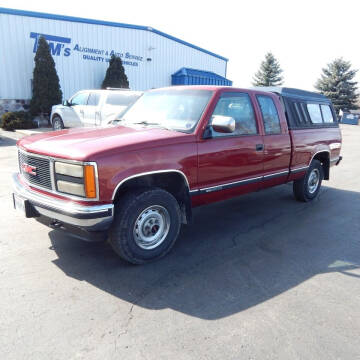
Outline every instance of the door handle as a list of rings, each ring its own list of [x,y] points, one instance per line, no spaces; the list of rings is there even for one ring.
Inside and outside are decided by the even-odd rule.
[[[263,151],[264,149],[264,145],[262,144],[256,144],[256,151]]]

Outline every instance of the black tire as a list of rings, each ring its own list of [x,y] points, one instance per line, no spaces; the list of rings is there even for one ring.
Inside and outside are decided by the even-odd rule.
[[[54,117],[52,119],[52,127],[54,131],[55,131],[59,130],[64,129],[64,125],[62,120],[60,116],[58,115],[54,115]]]
[[[297,201],[307,202],[311,201],[316,198],[320,190],[322,181],[324,176],[323,168],[319,160],[313,160],[307,171],[306,175],[302,178],[293,182],[293,192],[295,197]],[[318,178],[318,182],[316,181],[317,185],[315,187],[314,181],[310,181],[310,176],[314,177],[314,173]],[[317,178],[311,178],[315,180]]]
[[[122,196],[115,204],[115,211],[114,220],[110,231],[109,242],[115,252],[123,259],[133,264],[141,264],[153,261],[165,256],[173,246],[178,236],[181,225],[181,214],[179,205],[177,201],[171,194],[164,190],[157,188],[149,188],[135,190]],[[164,239],[153,248],[146,248],[151,242],[139,244],[144,238],[144,232],[149,231],[148,221],[151,223],[150,235]],[[159,225],[156,231],[156,224],[152,225],[152,216],[158,216],[161,222],[161,215],[163,221],[161,224],[169,224],[163,228]],[[165,217],[168,221],[164,221]],[[167,232],[163,229],[167,228]],[[155,229],[153,234],[153,228]]]

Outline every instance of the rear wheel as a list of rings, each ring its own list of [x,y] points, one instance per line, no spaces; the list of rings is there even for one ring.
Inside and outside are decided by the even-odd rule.
[[[159,259],[168,253],[174,244],[179,234],[181,223],[181,216],[179,204],[175,198],[168,192],[157,188],[135,190],[120,198],[115,205],[115,215],[113,224],[110,233],[109,241],[115,252],[128,262],[135,264],[140,264]]]
[[[62,120],[60,116],[56,115],[53,117],[52,124],[53,130],[57,131],[58,130],[64,129],[64,125]]]
[[[294,181],[293,186],[293,190],[295,198],[299,201],[308,202],[316,198],[320,190],[321,185],[324,175],[322,164],[317,160],[313,160],[310,166],[307,171],[306,175],[301,179]]]

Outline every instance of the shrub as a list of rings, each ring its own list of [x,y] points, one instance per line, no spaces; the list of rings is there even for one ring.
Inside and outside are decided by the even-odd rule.
[[[102,89],[106,89],[108,87],[120,88],[124,88],[128,89],[129,88],[129,84],[128,79],[123,66],[121,58],[117,56],[113,55],[112,56],[109,62],[109,66],[106,72],[106,74],[102,84]]]
[[[14,131],[12,130],[19,129],[29,129],[34,127],[34,124],[29,113],[24,111],[20,111],[16,112],[8,112],[3,114],[1,120],[1,127],[5,130]]]
[[[40,114],[50,114],[52,106],[62,102],[62,92],[60,88],[59,78],[57,74],[54,60],[51,54],[49,45],[43,36],[41,36],[38,42],[38,46],[35,57],[35,66],[33,72],[33,95],[30,104],[30,111],[34,116]]]

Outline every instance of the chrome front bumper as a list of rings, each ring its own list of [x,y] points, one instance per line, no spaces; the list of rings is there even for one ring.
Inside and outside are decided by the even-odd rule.
[[[54,224],[58,223],[61,225],[68,225],[77,227],[87,231],[100,231],[107,230],[110,226],[113,220],[114,208],[114,204],[96,205],[85,206],[73,202],[49,197],[36,192],[25,186],[19,181],[19,174],[13,174],[13,191],[15,196],[28,202],[30,205],[32,211],[32,215],[27,217],[44,217],[50,219]]]

